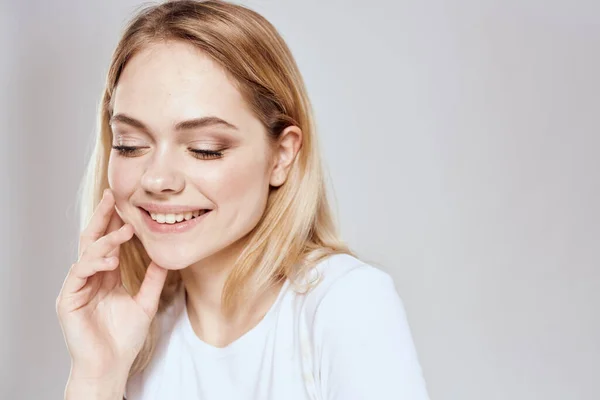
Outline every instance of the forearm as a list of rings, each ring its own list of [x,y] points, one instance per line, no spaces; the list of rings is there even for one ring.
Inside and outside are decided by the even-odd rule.
[[[127,378],[127,373],[123,374],[116,374],[113,376],[100,379],[94,378],[86,378],[71,376],[70,377],[65,390],[65,400],[122,400],[124,395]]]
[[[81,383],[69,382],[65,391],[65,400],[123,400],[124,384],[122,388],[118,386],[110,387],[98,384]]]

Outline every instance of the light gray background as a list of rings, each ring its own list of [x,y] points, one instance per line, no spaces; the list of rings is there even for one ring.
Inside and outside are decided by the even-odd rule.
[[[597,1],[385,0],[355,2],[336,0],[245,1],[272,21],[288,41],[305,77],[318,119],[323,151],[338,202],[338,213],[344,235],[361,256],[393,274],[405,304],[432,399],[441,400],[600,400],[600,270],[600,162],[598,158],[600,143],[600,5]],[[77,240],[76,192],[95,125],[97,105],[110,55],[123,26],[139,1],[25,1],[0,4],[0,179],[3,216],[0,263],[0,399],[61,399],[70,364],[54,311],[54,303],[65,274],[75,256]]]

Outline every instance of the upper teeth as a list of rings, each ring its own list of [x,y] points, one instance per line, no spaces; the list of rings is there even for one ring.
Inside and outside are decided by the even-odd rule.
[[[167,214],[155,213],[150,213],[152,219],[159,223],[166,223],[171,224],[185,220],[189,220],[194,217],[196,217],[204,213],[204,210],[197,210],[181,213],[172,214],[174,213]]]

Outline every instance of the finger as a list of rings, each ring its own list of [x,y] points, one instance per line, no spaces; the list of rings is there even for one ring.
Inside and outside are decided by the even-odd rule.
[[[65,281],[61,293],[65,295],[74,294],[83,288],[87,282],[88,278],[101,271],[111,271],[117,268],[119,264],[119,259],[115,257],[110,257],[106,258],[99,258],[89,262],[77,263],[73,264]]]
[[[93,214],[87,226],[82,232],[80,236],[79,249],[78,253],[80,257],[87,247],[104,235],[112,214],[114,211],[114,198],[110,189],[106,189],[101,200]]]
[[[103,278],[101,287],[106,290],[109,291],[117,287],[122,285],[121,274],[120,267],[112,270],[106,271],[103,272]]]
[[[116,231],[124,226],[124,222],[121,218],[115,205],[114,210],[111,216],[106,230],[106,234]],[[120,246],[117,246],[114,250],[110,252],[107,256],[112,256],[119,257],[120,251]]]
[[[133,235],[133,229],[131,225],[125,224],[118,230],[110,233],[102,237],[95,242],[88,246],[81,256],[80,261],[86,261],[98,258],[111,256],[111,252],[118,248],[121,244],[131,239]]]
[[[114,211],[111,216],[109,222],[107,226],[106,233],[109,233],[117,230],[123,226],[124,222],[117,211],[116,206],[113,206],[114,210]]]
[[[152,320],[157,311],[161,293],[167,276],[167,270],[159,266],[153,262],[151,262],[147,269],[144,279],[138,292],[134,297],[135,300]]]

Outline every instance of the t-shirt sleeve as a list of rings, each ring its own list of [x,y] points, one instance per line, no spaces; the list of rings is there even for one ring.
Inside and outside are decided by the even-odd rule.
[[[315,312],[313,330],[317,360],[316,372],[318,389],[323,400],[428,400],[426,386],[402,302],[396,290],[392,278],[386,273],[369,265],[349,272],[334,283],[321,300]]]

